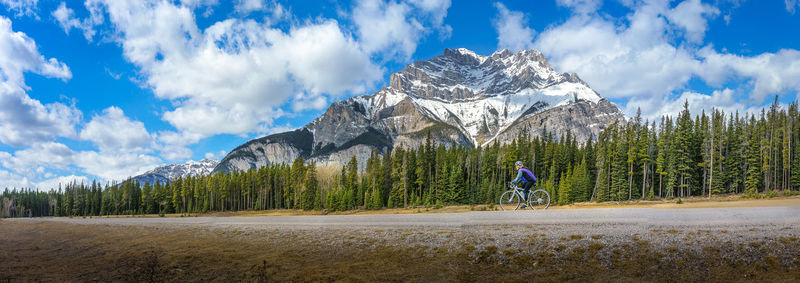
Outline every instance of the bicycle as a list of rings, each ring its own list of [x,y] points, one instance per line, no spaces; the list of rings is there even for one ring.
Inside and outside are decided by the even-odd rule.
[[[513,184],[509,184],[510,189],[501,194],[499,203],[502,210],[518,210],[522,201],[524,189]],[[541,209],[543,210],[548,208],[550,203],[550,196],[548,192],[542,189],[537,189],[529,192],[526,204],[532,210]]]

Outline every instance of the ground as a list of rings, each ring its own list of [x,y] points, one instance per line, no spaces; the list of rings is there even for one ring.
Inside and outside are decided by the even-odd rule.
[[[0,219],[0,282],[35,281],[396,281],[648,281],[748,281],[769,282],[796,281],[800,276],[800,199],[785,198],[776,200],[723,201],[703,202],[690,200],[677,207],[690,209],[660,208],[668,203],[638,203],[578,205],[593,208],[511,212],[473,211],[468,207],[446,209],[468,211],[461,213],[426,213],[424,208],[412,210],[412,214],[264,216],[193,217]]]

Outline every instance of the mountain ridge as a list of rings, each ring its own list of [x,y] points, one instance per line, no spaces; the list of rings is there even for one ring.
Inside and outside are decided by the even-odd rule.
[[[324,113],[302,128],[251,140],[239,146],[222,159],[213,172],[224,172],[254,168],[273,163],[291,162],[299,156],[323,164],[344,164],[355,154],[361,166],[373,150],[385,152],[399,146],[415,147],[421,144],[429,131],[435,143],[484,146],[494,142],[507,143],[522,132],[533,136],[542,134],[544,127],[558,136],[570,131],[579,142],[597,135],[607,124],[625,117],[618,107],[591,89],[577,74],[559,73],[552,69],[542,53],[535,50],[525,50],[514,53],[508,50],[499,50],[488,56],[479,55],[467,49],[445,49],[443,54],[430,59],[409,64],[402,70],[391,75],[389,85],[372,94],[353,97],[332,103]]]
[[[131,178],[131,180],[135,181],[141,184],[149,183],[152,184],[158,183],[165,184],[179,178],[185,178],[189,176],[201,176],[210,174],[219,163],[219,161],[211,159],[203,159],[199,161],[193,161],[191,160],[182,164],[171,164],[159,166],[144,173]]]

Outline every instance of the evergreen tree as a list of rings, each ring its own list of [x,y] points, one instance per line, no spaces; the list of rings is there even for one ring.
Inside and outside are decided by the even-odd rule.
[[[572,170],[570,167],[565,175],[565,172],[560,175],[558,187],[558,205],[564,205],[570,203],[570,200],[572,188],[570,182],[568,181],[572,176]]]
[[[684,105],[684,110],[678,115],[678,127],[674,137],[675,145],[676,168],[678,174],[677,179],[678,183],[679,197],[684,197],[689,195],[690,191],[690,184],[692,179],[693,168],[693,164],[691,148],[693,123],[688,108],[688,100]]]
[[[762,184],[762,178],[761,171],[762,165],[760,157],[761,155],[761,144],[759,141],[760,138],[758,129],[754,127],[750,131],[748,140],[747,163],[747,169],[745,185],[745,194],[749,196],[756,196],[757,193]],[[751,117],[751,125],[755,125],[755,119]]]
[[[303,187],[302,196],[301,207],[305,210],[319,209],[320,205],[318,203],[317,193],[318,187],[318,182],[315,164],[311,163],[308,167],[305,173]]]
[[[392,186],[388,201],[388,207],[393,207],[402,206],[404,200],[406,176],[406,172],[404,167],[405,153],[401,146],[393,151],[394,157],[393,155],[391,166],[391,178]]]
[[[455,164],[450,166],[449,180],[448,184],[449,188],[447,191],[445,202],[450,203],[458,203],[462,201],[463,197],[462,193],[464,185],[464,176],[462,171],[460,167]]]

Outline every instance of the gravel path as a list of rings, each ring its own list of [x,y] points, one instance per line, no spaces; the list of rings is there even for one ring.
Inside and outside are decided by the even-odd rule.
[[[573,244],[602,239],[604,245],[617,245],[640,241],[646,241],[657,248],[680,246],[684,248],[695,242],[705,245],[714,243],[745,244],[755,241],[775,240],[800,236],[800,207],[743,207],[732,208],[663,209],[641,208],[618,208],[532,211],[416,214],[337,215],[319,216],[285,216],[142,218],[40,218],[32,221],[51,221],[78,224],[131,225],[153,226],[180,229],[192,227],[200,227],[224,231],[240,231],[239,235],[248,235],[258,231],[268,230],[277,233],[295,234],[302,231],[323,239],[331,235],[332,241],[342,241],[337,235],[351,235],[353,230],[359,235],[372,236],[370,242],[377,242],[419,244],[429,246],[450,246],[472,243],[479,247],[491,244],[507,246],[516,246],[532,236],[555,243],[566,238]],[[411,235],[427,235],[416,239]]]
[[[532,211],[505,211],[483,212],[416,214],[333,215],[321,216],[260,216],[226,217],[114,218],[37,218],[36,221],[52,221],[87,224],[193,224],[216,225],[255,225],[333,227],[394,227],[398,228],[413,227],[458,227],[504,225],[549,225],[564,224],[594,226],[604,233],[605,226],[612,225],[616,227],[622,224],[629,227],[642,226],[659,226],[678,225],[683,226],[720,227],[756,225],[800,225],[800,207],[742,207],[736,208],[657,209],[647,208],[616,208]]]

